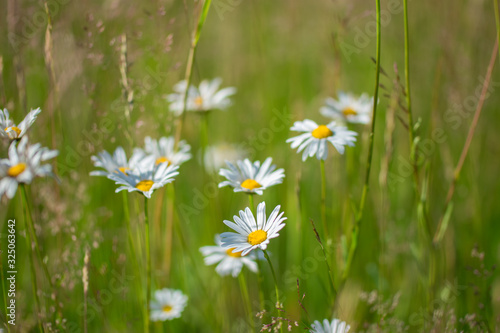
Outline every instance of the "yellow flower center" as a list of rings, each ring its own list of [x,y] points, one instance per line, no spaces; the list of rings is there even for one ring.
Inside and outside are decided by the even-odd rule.
[[[242,256],[242,254],[241,256],[242,251],[234,253],[232,251],[236,248],[231,248],[227,250],[226,251],[227,255],[231,256],[232,257],[238,258]]]
[[[350,107],[346,107],[342,112],[344,116],[353,116],[357,115],[357,113],[354,109]]]
[[[137,182],[136,188],[140,190],[141,191],[146,192],[150,190],[154,183],[152,180],[141,180],[138,184]]]
[[[247,179],[241,183],[241,187],[251,190],[262,187],[263,186],[256,181],[252,179]]]
[[[20,163],[16,165],[9,168],[7,172],[8,176],[12,177],[16,177],[18,176],[25,171],[26,168],[26,164],[24,163]]]
[[[156,165],[167,162],[167,166],[173,163],[166,157],[162,156],[162,157],[157,158],[155,164],[156,162]]]
[[[203,98],[200,96],[199,96],[195,98],[194,102],[196,106],[201,107],[203,104]]]
[[[251,232],[248,236],[248,242],[252,245],[256,245],[260,244],[266,240],[267,238],[267,232],[262,230],[258,230]]]
[[[318,139],[324,139],[333,135],[333,132],[325,125],[319,125],[319,126],[311,132],[312,136]]]
[[[13,127],[9,127],[5,128],[5,131],[12,130],[16,132],[18,136],[21,134],[21,130],[17,127],[15,126],[11,126]]]
[[[126,175],[127,175],[127,171],[131,169],[127,167],[119,167],[118,170],[125,174]],[[117,173],[118,173],[118,171],[114,171]]]
[[[172,311],[173,307],[172,309],[172,306],[168,305],[164,305],[166,306],[163,306],[162,311],[167,313],[171,311]]]

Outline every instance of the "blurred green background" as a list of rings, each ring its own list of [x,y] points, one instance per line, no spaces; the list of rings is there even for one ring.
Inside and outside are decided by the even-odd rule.
[[[438,247],[428,247],[419,232],[419,214],[412,176],[408,171],[410,153],[402,87],[404,80],[404,45],[402,0],[382,0],[381,94],[375,134],[375,151],[368,198],[352,272],[332,311],[325,264],[309,220],[313,219],[320,229],[320,177],[317,159],[304,161],[285,142],[293,121],[306,118],[325,123],[318,111],[325,98],[343,90],[373,95],[375,71],[375,1],[271,1],[213,0],[196,55],[192,82],[198,84],[202,79],[222,77],[224,86],[235,86],[238,90],[228,111],[209,114],[209,145],[231,143],[243,148],[251,159],[262,160],[269,156],[286,172],[285,182],[266,191],[259,199],[267,202],[268,212],[279,203],[289,219],[279,238],[271,241],[270,250],[284,297],[285,316],[299,322],[298,333],[314,320],[337,317],[348,322],[354,331],[415,332],[498,331],[500,326],[500,278],[493,268],[500,258],[499,196],[500,134],[494,126],[499,125],[500,75],[495,65],[487,99],[453,199],[453,211],[446,234]],[[86,319],[89,332],[137,332],[142,330],[141,302],[145,268],[136,269],[131,263],[124,220],[122,195],[114,193],[116,186],[106,178],[88,176],[93,167],[89,157],[104,149],[112,151],[120,144],[129,154],[134,146],[142,146],[145,135],[157,138],[174,133],[175,122],[164,97],[184,75],[191,36],[201,4],[193,1],[94,1],[48,0],[53,28],[47,36],[47,17],[43,1],[0,0],[1,108],[7,108],[17,122],[32,108],[41,107],[43,111],[32,128],[29,138],[60,151],[55,168],[61,182],[40,179],[29,188],[38,238],[54,281],[57,307],[38,264],[44,322],[54,331],[81,332]],[[421,184],[429,183],[425,209],[433,234],[444,211],[446,195],[469,129],[496,38],[493,1],[476,0],[413,1],[409,1],[410,53],[413,110],[421,143],[419,170]],[[248,332],[237,279],[218,277],[213,268],[205,266],[198,247],[213,244],[213,234],[228,231],[222,222],[248,205],[247,197],[228,188],[216,189],[220,176],[204,172],[199,161],[200,139],[199,116],[188,113],[182,136],[192,146],[194,158],[182,166],[173,186],[155,193],[149,207],[153,233],[153,287],[182,289],[190,299],[181,319],[153,326],[157,332]],[[365,173],[369,126],[352,126],[360,133],[358,143],[343,156],[332,151],[326,164],[328,187],[328,220],[335,237],[330,245],[334,271],[341,271],[343,244],[348,243],[353,222],[352,205],[358,205]],[[18,332],[37,331],[21,222],[18,239]],[[125,135],[124,102],[120,80],[121,35],[127,34],[128,77],[134,92],[130,144]],[[0,225],[5,236],[7,218],[23,219],[19,192],[12,201],[1,201]],[[143,231],[142,197],[130,194],[131,219],[139,242]],[[89,254],[89,300],[87,317],[83,315],[82,266],[86,248]],[[273,284],[269,270],[264,266],[265,295],[273,299]],[[258,300],[256,276],[246,271],[252,300]],[[298,302],[296,279],[300,280],[300,292],[307,315]],[[113,289],[111,281],[118,276],[123,284]],[[167,219],[174,222],[173,234],[168,234]],[[0,157],[7,157],[7,144],[3,144]]]

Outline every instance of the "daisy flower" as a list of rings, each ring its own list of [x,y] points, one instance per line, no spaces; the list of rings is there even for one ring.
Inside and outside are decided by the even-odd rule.
[[[92,156],[91,159],[95,167],[99,167],[105,170],[96,170],[91,172],[90,175],[95,176],[107,176],[112,173],[117,173],[120,171],[126,174],[130,170],[134,168],[139,165],[141,161],[145,158],[145,154],[140,151],[134,151],[129,161],[127,158],[125,152],[122,147],[117,147],[112,155],[106,151],[102,151],[96,156]]]
[[[155,163],[158,164],[167,162],[169,166],[170,164],[179,165],[189,160],[191,157],[190,151],[191,149],[190,145],[183,141],[179,142],[177,151],[174,148],[175,144],[175,140],[173,136],[169,137],[162,137],[158,140],[153,139],[149,137],[145,137],[145,153],[148,155],[153,155],[155,158]],[[136,148],[135,152],[139,153],[141,150]]]
[[[52,175],[52,166],[48,164],[42,164],[40,163],[58,156],[58,150],[50,150],[38,144],[28,145],[28,139],[25,135],[18,144],[12,142],[9,148],[8,154],[9,158],[0,160],[0,198],[5,194],[9,200],[13,198],[17,190],[18,184],[30,184],[34,178]]]
[[[273,159],[269,157],[262,164],[258,161],[252,163],[249,159],[239,160],[236,162],[236,166],[229,162],[225,162],[230,169],[221,169],[219,173],[222,176],[226,177],[228,179],[218,184],[220,188],[228,185],[234,188],[234,192],[245,192],[251,194],[257,194],[262,195],[264,190],[271,186],[282,183],[284,176],[284,169],[275,170],[276,166],[271,164]]]
[[[174,289],[166,289],[157,290],[154,295],[154,299],[150,303],[150,307],[151,311],[150,315],[151,321],[161,321],[170,320],[181,317],[181,314],[186,306],[187,305],[188,297],[182,293],[182,291]]]
[[[228,249],[221,247],[221,240],[219,235],[216,235],[215,240],[216,246],[205,246],[200,248],[200,251],[205,258],[204,259],[205,265],[212,265],[218,263],[216,267],[216,272],[221,276],[226,276],[230,274],[234,277],[238,277],[244,265],[253,272],[257,272],[258,268],[256,261],[258,257],[253,253],[243,256],[241,252],[232,253],[233,248]]]
[[[0,108],[0,136],[7,137],[11,140],[15,140],[19,139],[23,137],[34,122],[41,111],[38,107],[37,109],[31,110],[21,122],[17,126],[10,118],[9,113],[7,109],[1,110]]]
[[[304,132],[303,134],[289,139],[285,142],[290,143],[293,150],[298,147],[297,153],[303,151],[302,160],[304,161],[309,157],[316,155],[317,159],[322,160],[326,160],[328,153],[328,149],[327,142],[330,142],[340,154],[344,154],[345,146],[353,146],[356,139],[357,133],[349,130],[345,127],[336,125],[335,121],[325,125],[319,125],[313,121],[307,119],[303,121],[296,121],[291,128],[292,131]]]
[[[265,202],[261,202],[257,208],[257,222],[248,206],[244,211],[240,211],[238,216],[233,216],[235,223],[225,220],[223,222],[237,233],[227,232],[221,234],[221,246],[226,249],[232,249],[232,253],[240,253],[244,256],[254,249],[259,248],[265,251],[271,239],[275,238],[279,236],[279,231],[286,225],[282,222],[287,219],[283,216],[284,212],[279,213],[280,209],[279,204],[272,212],[268,219],[266,219]]]
[[[320,112],[323,116],[335,119],[342,119],[350,123],[367,124],[371,122],[373,105],[373,98],[368,96],[367,94],[363,94],[358,98],[351,94],[347,94],[343,92],[338,92],[338,100],[329,97],[325,101],[326,105],[320,108]]]
[[[175,176],[179,174],[177,171],[178,166],[172,165],[167,165],[167,163],[155,164],[155,160],[154,156],[147,156],[136,168],[128,170],[126,174],[121,171],[117,173],[112,173],[108,174],[108,178],[115,181],[120,187],[116,189],[116,193],[125,189],[129,192],[138,191],[148,198],[151,198],[152,193],[156,190],[173,181]]]
[[[236,88],[232,87],[228,87],[218,90],[222,82],[222,78],[216,78],[210,81],[204,79],[198,87],[191,85],[188,91],[186,111],[193,111],[204,112],[217,109],[224,110],[231,105],[231,101],[230,97],[236,93]],[[170,105],[170,110],[178,115],[182,113],[184,108],[184,97],[186,89],[186,81],[184,80],[176,84],[173,89],[174,93],[167,95],[166,98]]]
[[[350,326],[345,322],[341,321],[338,319],[334,319],[330,322],[326,319],[325,318],[322,324],[321,322],[316,320],[311,326],[312,330],[309,331],[312,333],[346,333],[350,330]]]

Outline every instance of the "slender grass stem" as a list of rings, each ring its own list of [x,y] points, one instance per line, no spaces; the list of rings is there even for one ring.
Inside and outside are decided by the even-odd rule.
[[[27,192],[24,184],[20,186],[24,201],[26,204],[26,208],[29,219],[27,219],[27,226],[31,232],[33,236],[33,242],[36,254],[38,258],[41,263],[45,276],[52,290],[54,288],[47,266],[42,257],[34,226],[32,218],[31,210],[29,206]]]
[[[255,327],[254,320],[252,312],[252,308],[251,304],[248,290],[248,286],[246,282],[245,276],[243,271],[241,271],[238,277],[240,289],[242,294],[243,299],[245,303],[245,307],[247,312],[249,323],[251,327],[249,331],[253,332]]]
[[[353,259],[356,252],[358,241],[359,229],[363,215],[369,184],[374,145],[374,140],[379,89],[380,71],[381,41],[381,11],[380,0],[375,0],[376,4],[377,39],[376,54],[376,65],[375,84],[373,106],[373,113],[371,127],[369,147],[365,177],[365,179],[359,206],[356,216],[355,224],[352,231],[351,242],[345,267],[342,276],[341,285],[343,285],[350,271]]]
[[[2,280],[2,295],[4,303],[5,310],[5,314],[9,313],[8,312],[7,305],[7,291],[6,291],[4,275],[3,270],[3,259],[1,259],[0,262],[0,277]],[[7,321],[6,319],[5,321],[5,325],[7,329],[7,332],[10,333],[10,325],[6,323]]]
[[[325,260],[326,265],[327,267],[329,279],[333,295],[336,301],[337,298],[337,293],[333,276],[333,272],[329,263],[327,253],[322,242],[313,220],[311,219],[310,221],[317,240],[322,250]]]
[[[178,119],[176,128],[175,137],[175,148],[177,148],[178,143],[179,143],[185,119],[189,87],[191,83],[193,65],[194,65],[195,56],[198,43],[201,33],[203,27],[211,4],[211,0],[205,0],[198,20],[197,26],[192,37],[190,50],[189,51],[185,74],[186,89],[185,89],[183,101],[183,109],[182,113]]]
[[[321,214],[323,227],[325,235],[325,238],[328,243],[329,237],[329,233],[327,224],[326,211],[326,177],[325,166],[325,162],[324,160],[320,160],[321,182]]]
[[[444,223],[446,217],[451,205],[456,186],[458,180],[474,135],[488,91],[489,86],[498,51],[499,41],[497,40],[494,47],[487,70],[486,76],[484,80],[481,93],[467,137],[457,165],[454,171],[454,176],[448,192],[447,194],[444,214],[440,220],[433,238],[434,245],[438,244],[444,236],[448,223]]]
[[[279,290],[277,280],[276,274],[272,263],[268,254],[266,250],[262,250],[267,261],[270,267],[270,268],[273,278],[275,288],[276,300],[276,305],[277,309],[281,307],[279,294]],[[282,332],[282,327],[280,327],[280,332]]]
[[[25,223],[25,228],[26,240],[29,262],[30,266],[31,282],[35,301],[36,311],[35,310],[39,331],[44,332],[40,317],[41,311],[41,306],[38,294],[36,279],[36,274],[33,256],[33,244],[30,235],[29,224],[28,220],[31,220],[31,214],[29,210],[28,205],[26,193],[24,186],[25,185],[21,185],[22,199],[24,217]]]
[[[148,206],[148,199],[149,198],[145,197],[144,206],[145,228],[145,235],[146,257],[146,262],[147,266],[146,273],[147,274],[146,281],[146,309],[145,328],[145,332],[148,333],[150,325],[150,317],[149,313],[150,313],[149,307],[151,295],[151,265],[150,244],[149,229]]]
[[[409,142],[412,158],[411,158],[413,170],[413,176],[415,184],[415,189],[417,193],[417,198],[419,191],[419,181],[418,168],[416,162],[415,150],[414,143],[414,137],[413,118],[411,98],[410,81],[410,60],[409,53],[410,55],[409,42],[408,13],[408,6],[407,4],[408,0],[404,0],[404,29],[405,41],[404,45],[405,49],[405,90],[408,118],[408,124]]]

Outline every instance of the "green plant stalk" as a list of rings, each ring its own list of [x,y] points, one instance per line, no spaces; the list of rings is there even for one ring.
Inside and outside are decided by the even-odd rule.
[[[321,182],[321,214],[323,227],[325,235],[325,238],[328,244],[329,237],[329,233],[327,224],[326,211],[326,177],[325,166],[325,162],[324,160],[320,160]]]
[[[42,267],[42,268],[51,288],[54,289],[47,266],[43,260],[36,235],[33,223],[32,217],[31,210],[28,203],[28,198],[26,190],[25,185],[21,185],[20,187],[21,189],[22,195],[26,204],[26,208],[29,218],[27,221],[27,226],[31,232],[33,236],[33,241],[35,249],[37,256],[41,263]]]
[[[146,257],[146,262],[147,266],[146,273],[147,274],[146,281],[147,281],[146,286],[146,309],[145,328],[145,332],[148,333],[150,325],[150,310],[149,310],[151,294],[151,265],[150,244],[149,229],[148,206],[148,199],[149,198],[145,197],[144,209],[145,225],[145,235]]]
[[[175,137],[175,148],[177,148],[181,135],[185,119],[187,103],[189,87],[191,83],[192,73],[195,57],[197,47],[201,32],[210,8],[211,0],[205,0],[202,10],[199,17],[196,29],[193,35],[187,63],[186,68],[185,75],[186,89],[184,93],[183,104],[183,110],[178,120],[176,128]]]
[[[36,310],[36,316],[39,329],[40,332],[44,332],[40,317],[41,311],[41,306],[37,291],[36,275],[33,257],[32,244],[30,233],[28,225],[28,220],[31,220],[31,214],[29,210],[28,205],[26,193],[24,186],[25,185],[21,185],[22,199],[23,209],[25,224],[26,241],[30,267],[31,281],[35,300]]]
[[[7,304],[7,294],[5,284],[5,282],[3,270],[3,259],[0,259],[0,277],[2,280],[2,288],[5,311],[5,315],[6,314],[8,313]],[[6,323],[5,322],[6,329],[7,327],[7,332],[10,333],[10,325]]]
[[[276,305],[277,307],[281,307],[279,295],[279,292],[277,280],[275,271],[271,261],[266,250],[262,250],[267,261],[270,267],[270,268],[273,278],[275,288],[276,300]],[[282,332],[282,327],[280,327],[280,332]]]
[[[497,55],[499,48],[499,40],[496,40],[487,70],[486,76],[484,80],[479,102],[477,104],[473,119],[471,123],[467,137],[458,162],[454,170],[454,176],[447,194],[444,213],[439,222],[433,238],[433,242],[436,247],[441,240],[447,230],[443,228],[448,226],[447,221],[445,222],[446,215],[450,208],[458,180],[463,166],[467,157],[469,148],[470,148],[481,113],[486,97]]]
[[[253,332],[255,327],[254,323],[254,319],[252,313],[252,309],[248,290],[248,286],[243,271],[241,271],[238,277],[240,289],[242,294],[243,299],[245,303],[245,307],[247,312],[249,322],[251,326],[251,330],[249,331]]]
[[[415,190],[417,193],[417,198],[419,193],[419,185],[418,168],[416,162],[415,150],[414,143],[414,137],[413,118],[411,98],[410,81],[410,60],[409,56],[410,52],[409,47],[409,39],[408,16],[408,8],[407,4],[408,0],[404,0],[404,32],[405,40],[404,44],[405,50],[405,91],[407,108],[408,118],[408,122],[409,144],[412,157],[413,176],[415,184]]]
[[[380,0],[375,0],[376,4],[377,39],[376,50],[376,71],[375,82],[373,112],[370,137],[366,171],[364,184],[361,197],[360,203],[352,233],[351,244],[342,277],[341,281],[341,285],[343,285],[346,279],[349,274],[353,259],[355,255],[358,243],[359,229],[361,222],[365,205],[369,184],[373,153],[377,109],[377,105],[379,92],[380,68],[381,42],[381,15]]]
[[[134,243],[130,217],[129,208],[129,204],[127,192],[122,191],[123,197],[123,203],[125,219],[128,237],[129,244],[133,265],[134,270],[139,273],[140,267]],[[146,302],[144,295],[140,292],[140,302]],[[143,314],[145,318],[147,316],[146,309],[143,309]],[[138,284],[140,289],[141,282],[139,278]]]

